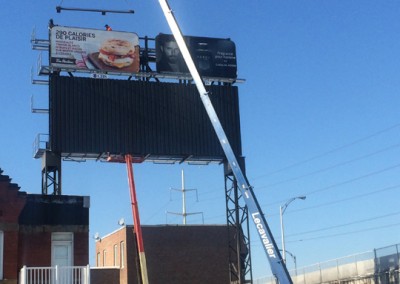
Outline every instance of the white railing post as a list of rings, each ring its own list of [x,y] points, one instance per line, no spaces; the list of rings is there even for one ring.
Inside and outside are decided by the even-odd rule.
[[[59,282],[59,276],[58,265],[56,265],[55,268],[55,284],[58,284]]]
[[[20,271],[20,284],[25,284],[26,282],[26,272],[27,270],[25,264]]]
[[[88,264],[86,268],[86,277],[85,284],[90,284],[90,265]]]

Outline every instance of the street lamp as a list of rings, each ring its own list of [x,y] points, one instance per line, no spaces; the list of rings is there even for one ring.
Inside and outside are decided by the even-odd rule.
[[[297,277],[297,260],[295,255],[290,252],[286,250],[285,252],[290,255],[293,259],[294,264],[295,268],[295,274]],[[283,252],[281,249],[279,250]]]
[[[286,262],[286,254],[285,245],[284,234],[283,215],[286,209],[290,203],[297,199],[305,200],[306,198],[306,196],[297,196],[299,197],[294,197],[288,200],[285,204],[280,206],[280,218],[281,230],[282,248],[282,257],[285,264]]]

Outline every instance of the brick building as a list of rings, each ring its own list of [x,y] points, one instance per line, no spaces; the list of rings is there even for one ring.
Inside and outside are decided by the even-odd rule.
[[[89,197],[75,196],[28,194],[19,190],[19,186],[11,182],[11,178],[4,174],[0,168],[0,284],[11,283],[17,283],[18,273],[23,266],[34,267],[48,267],[56,265],[81,266],[88,264],[88,256],[89,246],[88,242],[89,222]]]
[[[226,225],[170,225],[166,226],[142,226],[142,231],[147,263],[149,282],[153,284],[167,283],[194,284],[198,283],[217,284],[230,283],[229,274],[228,230]],[[96,279],[96,283],[110,283],[133,284],[138,283],[138,259],[133,226],[125,226],[103,237],[96,242],[96,261],[97,267],[115,267],[120,271],[119,282],[113,282],[110,278],[102,282]]]

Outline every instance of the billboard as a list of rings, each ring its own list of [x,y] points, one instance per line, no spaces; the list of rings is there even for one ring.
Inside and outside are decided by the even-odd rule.
[[[106,153],[113,155],[130,154],[135,157],[146,157],[150,160],[154,157],[210,161],[211,160],[224,160],[225,155],[195,86],[175,83],[153,82],[109,79],[103,80],[79,77],[57,76],[50,76],[50,147],[52,151],[68,157],[91,156],[100,157]],[[207,86],[210,98],[217,113],[235,154],[241,156],[241,144],[238,88],[234,86],[214,86]]]
[[[139,37],[134,33],[97,30],[58,26],[54,26],[51,30],[50,35],[50,41],[51,45],[50,52],[50,65],[55,68],[61,68],[87,70],[94,70],[109,71],[121,73],[132,73],[139,72],[140,62]]]
[[[194,61],[200,74],[207,77],[233,78],[237,78],[237,71],[236,48],[234,42],[228,39],[224,39],[201,37],[186,36],[184,38]],[[173,35],[165,34],[159,34],[156,38],[156,64],[157,72],[161,73],[165,72],[174,73],[188,73],[188,70],[175,40]]]

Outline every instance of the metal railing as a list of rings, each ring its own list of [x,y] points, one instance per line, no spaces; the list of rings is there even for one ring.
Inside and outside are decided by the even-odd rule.
[[[90,269],[89,265],[87,266],[76,266],[72,267],[66,266],[42,267],[28,267],[24,266],[20,271],[19,284],[90,284]]]
[[[289,271],[294,284],[309,284],[332,283],[346,283],[363,284],[367,283],[384,284],[400,284],[400,274],[399,270],[400,262],[400,244],[377,249],[367,252],[348,256],[324,262],[317,263],[317,264]],[[252,283],[256,284],[276,284],[275,280],[273,276],[258,278]]]
[[[38,133],[33,143],[33,156],[35,159],[40,158],[42,157],[45,151],[49,149],[48,145],[49,141],[49,134]]]

